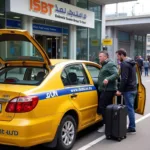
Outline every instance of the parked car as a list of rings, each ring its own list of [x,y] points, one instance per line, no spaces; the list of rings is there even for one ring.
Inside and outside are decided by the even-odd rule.
[[[88,61],[66,60],[49,60],[48,56],[41,46],[37,42],[27,31],[10,29],[0,29],[0,62],[3,66],[0,70],[0,144],[17,146],[20,147],[28,147],[40,144],[44,144],[49,147],[54,146],[60,150],[68,150],[72,148],[75,142],[76,136],[78,132],[93,124],[100,121],[103,118],[97,114],[98,98],[97,90],[98,82],[97,84],[100,66],[96,63]],[[142,83],[140,74],[137,68],[138,89],[138,93],[136,101],[136,112],[140,114],[144,114],[145,102],[145,89]]]

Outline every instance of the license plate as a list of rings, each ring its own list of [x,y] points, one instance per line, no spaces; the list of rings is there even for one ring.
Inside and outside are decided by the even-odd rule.
[[[2,104],[0,104],[0,114],[2,111]]]

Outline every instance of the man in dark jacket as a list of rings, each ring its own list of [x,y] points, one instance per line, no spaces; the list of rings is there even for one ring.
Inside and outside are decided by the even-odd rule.
[[[117,87],[116,80],[118,77],[118,72],[117,67],[109,58],[109,56],[107,52],[105,51],[103,51],[99,53],[100,65],[101,63],[102,67],[99,72],[98,81],[98,86],[100,97],[99,95],[98,112],[100,114],[102,114],[104,125],[105,123],[105,108],[110,104],[112,104],[113,100],[113,98],[117,90]],[[99,129],[98,132],[104,132],[105,126],[104,127]]]
[[[130,133],[136,133],[135,116],[134,107],[134,103],[137,93],[137,87],[136,74],[136,70],[135,61],[130,58],[127,58],[126,54],[127,55],[125,50],[123,49],[121,49],[116,52],[117,56],[118,59],[122,62],[121,65],[121,81],[120,86],[116,94],[119,96],[122,94],[124,96],[126,107],[127,105],[129,120],[129,126],[127,131]]]
[[[142,73],[143,61],[141,56],[139,56],[136,61],[137,61],[141,74],[142,76]]]

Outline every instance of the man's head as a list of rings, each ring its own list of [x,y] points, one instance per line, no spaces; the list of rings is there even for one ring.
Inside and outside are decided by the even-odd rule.
[[[107,51],[102,51],[99,53],[99,57],[100,63],[102,63],[109,58],[109,55]]]
[[[122,48],[120,49],[117,51],[116,50],[117,58],[118,60],[122,61],[126,58],[127,54],[125,49]]]

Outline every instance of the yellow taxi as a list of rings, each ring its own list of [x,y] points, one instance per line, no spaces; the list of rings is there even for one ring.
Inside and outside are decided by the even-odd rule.
[[[97,89],[97,82],[100,66],[93,62],[87,61],[65,60],[49,60],[49,59],[46,53],[43,49],[27,31],[19,30],[10,29],[6,30],[0,30],[0,61],[1,65],[0,74],[0,144],[17,146],[20,147],[28,147],[40,144],[44,144],[49,147],[53,146],[61,150],[68,150],[72,148],[75,142],[77,132],[101,120],[101,116],[97,115],[98,98]],[[141,81],[141,77],[137,68],[138,90],[138,94],[136,100],[136,112],[140,114],[144,114],[145,100],[145,89]]]

